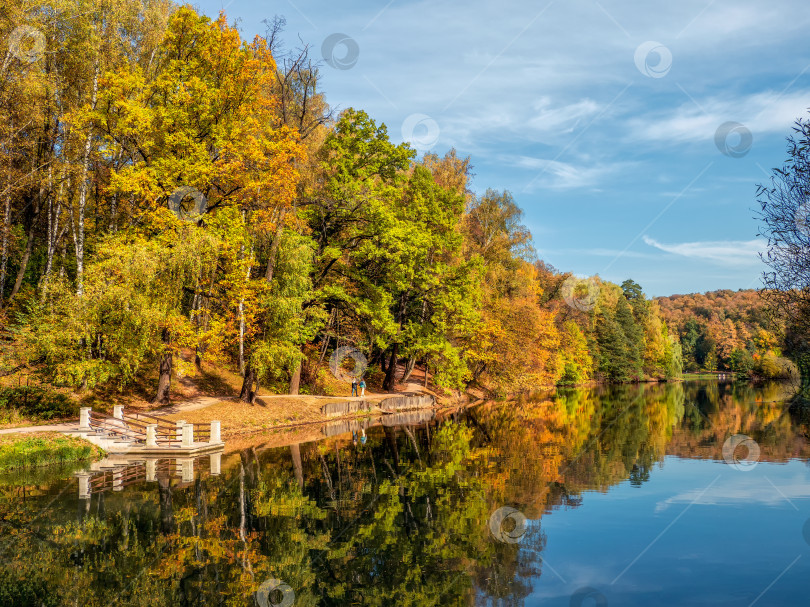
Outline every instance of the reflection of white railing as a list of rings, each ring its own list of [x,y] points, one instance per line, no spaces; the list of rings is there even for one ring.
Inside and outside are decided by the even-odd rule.
[[[179,478],[181,485],[193,483],[195,474],[195,462],[203,458],[175,458],[171,459],[147,459],[128,462],[123,461],[117,465],[113,459],[107,459],[94,463],[91,468],[75,475],[78,479],[79,499],[89,499],[92,494],[97,494],[107,490],[121,491],[126,487],[146,482],[156,482],[160,478]],[[208,454],[208,471],[211,476],[221,475],[221,462],[222,452]]]

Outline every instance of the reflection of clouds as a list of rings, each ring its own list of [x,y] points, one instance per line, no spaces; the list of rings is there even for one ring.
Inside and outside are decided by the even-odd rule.
[[[662,501],[657,502],[655,512],[661,512],[668,509],[669,505],[694,502],[695,505],[724,506],[728,505],[755,504],[767,506],[783,506],[790,507],[788,500],[810,499],[810,481],[805,477],[799,476],[792,479],[773,479],[773,486],[763,477],[748,479],[730,480],[721,484],[716,485],[700,496],[701,490],[697,489],[684,492]]]
[[[662,589],[660,580],[630,577],[626,580],[614,581],[621,559],[609,563],[603,562],[591,565],[579,559],[569,558],[560,564],[560,571],[564,573],[565,581],[552,575],[546,576],[542,571],[543,583],[534,585],[531,593],[527,599],[526,604],[536,604],[541,602],[553,604],[568,605],[572,594],[579,588],[589,586],[604,594],[609,598],[627,593],[638,595],[646,593],[660,593]],[[681,560],[696,560],[701,557],[695,555],[680,555]],[[581,605],[589,607],[595,603],[586,601]]]

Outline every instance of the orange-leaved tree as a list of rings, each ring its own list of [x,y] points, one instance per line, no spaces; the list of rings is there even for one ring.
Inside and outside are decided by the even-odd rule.
[[[228,25],[223,14],[215,22],[185,6],[174,12],[162,42],[153,54],[103,75],[96,107],[87,107],[83,118],[103,133],[105,154],[122,158],[120,166],[111,172],[108,189],[121,198],[120,211],[133,229],[150,237],[173,228],[169,209],[183,219],[206,225],[206,217],[230,207],[240,211],[225,215],[241,224],[238,231],[254,233],[271,231],[279,209],[290,206],[296,194],[297,164],[305,155],[296,132],[280,123],[276,111],[278,100],[274,92],[276,64],[264,39],[258,38],[249,44],[242,41],[237,30]],[[229,265],[229,285],[218,294],[236,299],[211,302],[211,290],[200,289],[200,285],[213,282],[203,270],[193,283],[182,286],[193,294],[183,311],[193,317],[199,307],[217,307],[224,316],[238,317],[225,324],[244,338],[244,322],[255,316],[247,309],[255,300],[248,285],[255,247],[245,246],[251,234],[242,234],[237,251],[226,251],[226,257],[241,256],[246,259]],[[171,325],[161,326],[164,343],[157,402],[167,402],[172,358],[176,352]]]

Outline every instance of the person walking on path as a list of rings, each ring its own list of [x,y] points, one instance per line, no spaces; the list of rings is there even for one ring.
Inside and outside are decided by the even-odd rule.
[[[361,392],[360,396],[363,397],[365,396],[366,381],[363,379],[362,378],[359,385]]]
[[[351,383],[352,389],[351,396],[357,396],[357,391],[358,385],[357,378],[352,378],[352,385]]]

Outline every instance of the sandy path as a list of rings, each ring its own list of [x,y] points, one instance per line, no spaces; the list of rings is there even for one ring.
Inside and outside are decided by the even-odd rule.
[[[236,402],[238,397],[234,396],[201,396],[191,399],[145,412],[157,416],[166,416],[200,410],[223,402]],[[52,424],[0,429],[0,434],[24,433],[50,431],[57,432],[68,432],[77,430],[78,419],[57,424]],[[257,396],[257,400],[276,400],[280,399],[305,401],[310,404],[320,401],[354,400],[358,397],[343,396],[270,394]],[[365,398],[375,404],[379,399],[391,396],[397,396],[397,393],[374,393],[366,391]],[[430,393],[417,384],[409,383],[405,385],[405,392],[425,392]]]
[[[62,432],[76,430],[78,420],[73,422],[68,422],[57,424],[32,426],[4,429],[0,430],[0,434],[26,433],[35,432],[47,432],[45,431]]]
[[[235,397],[225,396],[204,396],[164,407],[147,412],[151,415],[161,416],[202,409],[221,402],[235,399]],[[70,421],[56,424],[17,427],[4,429],[0,429],[0,435],[18,433],[43,432],[51,431],[56,432],[66,432],[75,431],[78,427],[78,419]]]

